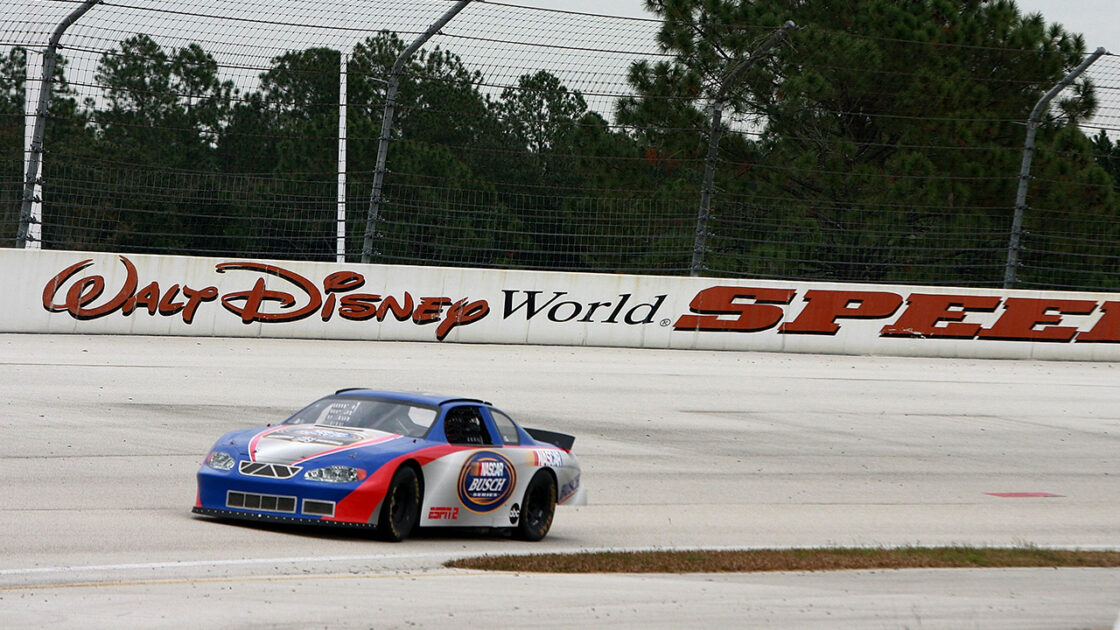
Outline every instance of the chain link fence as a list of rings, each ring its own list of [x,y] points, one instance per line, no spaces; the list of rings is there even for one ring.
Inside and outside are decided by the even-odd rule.
[[[625,273],[688,274],[695,256],[703,275],[996,287],[1003,282],[1030,109],[1087,53],[1082,42],[1035,34],[1029,21],[1008,37],[977,43],[936,33],[834,28],[797,12],[754,23],[716,24],[710,16],[630,18],[539,9],[498,2],[472,2],[403,66],[381,202],[371,218],[371,199],[389,72],[402,50],[453,5],[443,0],[97,1],[61,35],[45,127],[39,188],[24,194],[44,52],[57,26],[83,3],[71,0],[0,2],[0,244],[62,249],[317,260],[360,260],[367,224],[374,237],[372,262]],[[1120,145],[1120,59],[1107,53],[1053,103],[1039,127],[1016,272],[1016,287],[1120,290]],[[696,233],[715,93],[728,94],[723,131],[715,155],[710,214],[701,240]],[[801,26],[732,86],[721,82],[786,19]],[[20,217],[32,208],[30,239],[20,243]]]

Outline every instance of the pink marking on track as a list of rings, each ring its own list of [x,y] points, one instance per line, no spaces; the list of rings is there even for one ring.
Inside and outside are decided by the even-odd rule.
[[[1005,498],[1038,498],[1061,497],[1065,496],[1046,492],[986,492],[987,495]]]

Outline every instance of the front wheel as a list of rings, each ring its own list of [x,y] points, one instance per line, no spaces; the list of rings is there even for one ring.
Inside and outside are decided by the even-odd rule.
[[[518,538],[528,541],[538,541],[544,538],[549,531],[553,520],[557,498],[556,486],[550,474],[542,470],[537,472],[531,480],[525,493],[520,514],[520,519],[516,531]]]
[[[409,466],[403,466],[394,474],[383,502],[378,521],[378,533],[385,541],[398,542],[406,538],[418,522],[421,502],[420,480],[415,470]]]

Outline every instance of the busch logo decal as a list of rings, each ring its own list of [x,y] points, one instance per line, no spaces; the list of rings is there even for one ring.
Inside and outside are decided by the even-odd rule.
[[[473,454],[467,459],[461,470],[457,487],[459,500],[468,510],[478,513],[490,512],[500,507],[510,498],[516,485],[516,472],[512,463],[501,454],[489,451],[481,451]]]

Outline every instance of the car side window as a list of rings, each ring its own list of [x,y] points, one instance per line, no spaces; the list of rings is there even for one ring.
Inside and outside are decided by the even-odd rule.
[[[501,437],[503,443],[507,445],[520,445],[520,436],[513,420],[504,413],[494,409],[490,409],[490,413]]]
[[[486,427],[479,408],[474,406],[458,406],[448,411],[444,420],[444,430],[447,441],[452,444],[477,445],[493,445],[494,441]]]

